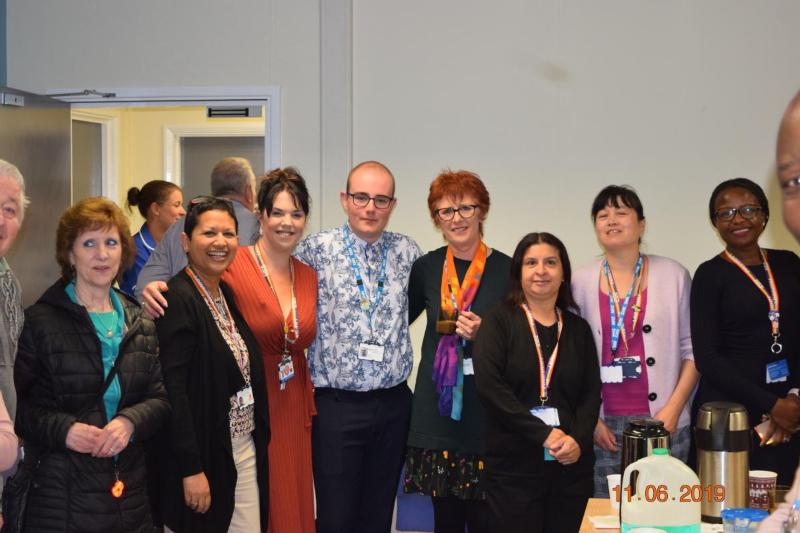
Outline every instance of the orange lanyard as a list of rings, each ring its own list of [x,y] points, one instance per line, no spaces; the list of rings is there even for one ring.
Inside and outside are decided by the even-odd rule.
[[[281,316],[283,324],[284,346],[284,353],[289,353],[289,344],[293,344],[300,338],[300,331],[294,283],[294,269],[293,262],[290,258],[291,288],[291,313],[290,317],[292,322],[292,336],[289,335],[290,331],[289,324],[284,316]],[[277,291],[271,280],[268,270],[261,254],[259,241],[254,247],[256,257],[259,267],[275,297],[281,315],[283,315]]]
[[[771,346],[772,353],[777,354],[781,353],[783,346],[778,341],[780,334],[779,328],[780,310],[780,304],[779,295],[775,279],[765,253],[764,249],[759,249],[768,280],[769,288],[769,293],[759,279],[737,258],[726,250],[722,253],[725,258],[739,268],[752,282],[766,298],[769,306],[768,318],[771,324],[773,343]]]
[[[557,336],[556,342],[546,367],[537,330],[533,316],[526,302],[522,302],[521,306],[526,315],[530,330],[532,334],[537,354],[539,365],[538,364],[540,389],[540,399],[543,406],[549,398],[549,391],[558,354],[560,338],[563,328],[563,319],[561,311],[556,306],[556,311],[558,323]]]

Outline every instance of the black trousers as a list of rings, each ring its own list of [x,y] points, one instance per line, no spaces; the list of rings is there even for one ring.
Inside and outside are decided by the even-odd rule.
[[[390,389],[362,392],[325,388],[318,388],[315,393],[317,413],[313,423],[312,438],[313,469],[317,502],[317,533],[388,533],[391,529],[391,521],[399,478],[403,462],[411,410],[411,393],[405,382]]]
[[[463,500],[453,496],[445,497],[432,497],[434,516],[434,533],[464,533],[466,525],[468,533],[489,533],[490,516],[488,504],[484,501],[478,500]]]
[[[578,533],[588,499],[593,491],[593,472],[591,467],[582,465],[564,466],[553,461],[544,463],[542,472],[534,475],[510,471],[492,471],[488,465],[485,476],[487,495],[491,516],[491,532],[497,533]]]

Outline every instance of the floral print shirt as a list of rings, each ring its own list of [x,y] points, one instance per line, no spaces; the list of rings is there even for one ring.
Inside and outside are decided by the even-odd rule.
[[[408,303],[407,290],[412,263],[422,254],[419,246],[410,238],[401,234],[385,231],[375,243],[367,243],[348,230],[367,296],[372,306],[372,333],[367,312],[361,308],[361,294],[357,285],[345,238],[345,226],[313,234],[301,241],[295,251],[296,256],[316,270],[318,278],[317,335],[308,353],[310,371],[314,386],[357,391],[366,391],[389,388],[401,383],[407,379],[412,368],[413,352],[408,327]],[[357,358],[359,346],[367,342],[383,345],[383,360],[377,361]],[[381,269],[384,247],[387,251],[384,286],[380,300],[375,308],[377,284]]]

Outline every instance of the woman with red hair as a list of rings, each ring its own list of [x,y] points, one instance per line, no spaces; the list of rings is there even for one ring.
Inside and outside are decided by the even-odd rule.
[[[466,524],[471,533],[481,533],[488,530],[488,509],[482,480],[484,460],[484,416],[475,390],[472,343],[481,323],[481,316],[501,300],[506,291],[511,258],[483,243],[483,224],[488,214],[490,203],[489,193],[477,174],[466,171],[444,171],[431,183],[428,201],[430,214],[436,228],[442,232],[447,245],[425,254],[414,263],[409,282],[409,322],[413,321],[424,311],[428,313],[414,397],[405,471],[405,491],[431,495],[434,511],[435,533],[463,532]]]

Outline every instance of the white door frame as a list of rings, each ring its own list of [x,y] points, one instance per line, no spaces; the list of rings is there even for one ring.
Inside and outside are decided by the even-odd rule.
[[[70,103],[74,109],[113,107],[213,105],[262,105],[265,109],[264,131],[256,135],[264,135],[265,145],[265,168],[270,169],[282,166],[280,88],[276,86],[246,86],[242,87],[171,87],[149,88],[97,88],[97,92],[115,95],[111,97],[78,94],[84,89],[54,89],[46,91],[47,95],[70,93],[79,93],[74,96],[59,96],[54,98]],[[179,159],[172,152],[173,162],[171,172],[174,172],[174,161]]]
[[[182,187],[183,185],[181,143],[183,138],[192,137],[265,137],[266,124],[210,124],[206,125],[186,125],[164,126],[163,131],[163,161],[164,169],[163,174],[166,181],[174,182]],[[267,164],[265,171],[276,167]],[[265,161],[267,153],[265,148]],[[256,170],[258,174],[260,169]]]
[[[71,120],[76,120],[99,124],[101,128],[101,155],[102,161],[101,194],[109,198],[116,199],[118,193],[119,171],[119,120],[117,116],[105,114],[100,111],[90,111],[71,107]]]

